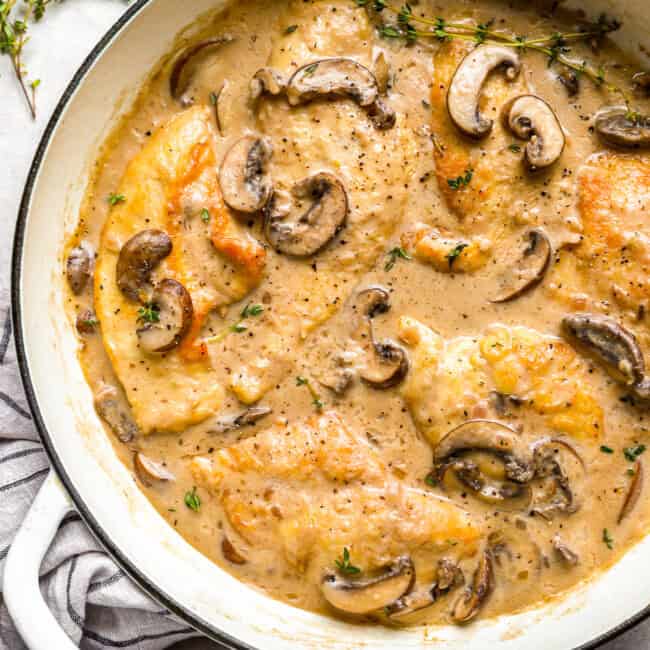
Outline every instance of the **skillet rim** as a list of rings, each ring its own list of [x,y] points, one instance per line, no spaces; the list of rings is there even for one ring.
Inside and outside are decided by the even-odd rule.
[[[191,612],[171,595],[165,592],[151,581],[126,557],[112,540],[110,534],[98,522],[75,487],[59,458],[54,441],[44,422],[33,384],[26,352],[27,344],[23,335],[22,295],[21,286],[25,233],[34,190],[51,140],[68,105],[94,64],[109,47],[128,23],[154,0],[136,0],[106,32],[83,61],[66,87],[47,124],[30,165],[18,211],[13,240],[11,266],[11,311],[17,362],[25,394],[35,426],[52,466],[71,498],[77,511],[93,535],[117,564],[145,592],[164,607],[226,650],[259,650],[239,640],[217,628],[201,617]],[[650,616],[650,602],[646,607],[634,614],[618,625],[572,650],[594,650],[632,629]]]

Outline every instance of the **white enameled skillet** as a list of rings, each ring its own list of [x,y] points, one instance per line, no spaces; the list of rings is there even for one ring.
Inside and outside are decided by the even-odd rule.
[[[169,527],[139,491],[126,468],[118,461],[93,409],[92,397],[77,360],[75,337],[64,316],[61,276],[63,242],[74,226],[93,157],[120,113],[126,110],[153,65],[169,50],[178,31],[207,11],[226,4],[226,0],[138,0],[111,29],[84,62],[64,94],[46,130],[29,173],[16,228],[13,264],[13,311],[18,358],[29,403],[53,467],[7,558],[3,595],[13,619],[29,647],[35,650],[63,650],[73,647],[44,604],[37,586],[38,566],[64,514],[75,508],[110,554],[146,592],[191,625],[228,648],[270,650],[342,649],[395,650],[407,649],[480,650],[497,645],[505,650],[557,650],[594,648],[650,614],[650,536],[601,576],[571,593],[567,599],[528,612],[467,626],[400,630],[352,625],[292,608],[242,584],[202,556]],[[638,55],[641,41],[650,49],[650,10],[647,0],[571,0],[592,15],[605,11],[623,21],[623,29],[614,36],[621,46]],[[43,326],[44,305],[48,306],[49,322]]]

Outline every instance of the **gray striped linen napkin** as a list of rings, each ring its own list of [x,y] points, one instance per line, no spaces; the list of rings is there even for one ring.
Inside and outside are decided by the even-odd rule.
[[[168,647],[178,641],[197,635],[196,631],[177,619],[139,590],[115,564],[89,532],[78,514],[72,512],[63,521],[41,567],[41,590],[52,612],[71,639],[82,648],[127,648],[135,650],[156,650]],[[15,534],[26,514],[49,470],[48,459],[41,445],[23,396],[11,336],[11,320],[8,308],[0,315],[3,320],[0,338],[0,420],[3,430],[13,433],[0,433],[0,586],[2,582],[5,560]],[[0,650],[22,650],[25,646],[13,626],[0,593]]]

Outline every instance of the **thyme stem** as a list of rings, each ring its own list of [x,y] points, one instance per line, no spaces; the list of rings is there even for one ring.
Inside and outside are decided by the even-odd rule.
[[[378,13],[385,9],[397,15],[397,25],[393,27],[384,25],[380,32],[387,38],[405,38],[408,42],[418,38],[431,38],[441,41],[454,39],[479,44],[496,44],[517,49],[523,52],[527,50],[538,52],[549,58],[550,63],[556,62],[572,70],[589,78],[593,83],[621,96],[629,111],[630,101],[625,91],[608,80],[602,67],[597,68],[584,61],[578,62],[568,57],[566,45],[567,41],[579,41],[601,36],[620,28],[618,21],[607,22],[603,16],[594,28],[579,32],[556,33],[533,38],[519,37],[509,33],[491,29],[491,22],[483,24],[457,23],[448,22],[442,18],[431,19],[414,14],[410,4],[405,4],[400,8],[382,0],[375,0],[372,4]],[[419,30],[412,26],[412,22],[433,27],[433,30]],[[370,4],[370,0],[356,0],[358,5],[363,6]]]

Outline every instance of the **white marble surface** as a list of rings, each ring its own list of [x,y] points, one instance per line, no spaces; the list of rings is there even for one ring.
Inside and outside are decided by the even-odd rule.
[[[3,171],[0,175],[0,239],[6,243],[0,249],[0,303],[6,304],[8,300],[11,240],[23,185],[40,137],[59,98],[74,73],[85,57],[102,35],[128,6],[122,0],[66,0],[62,3],[48,7],[46,18],[32,28],[32,40],[26,47],[24,59],[31,78],[40,78],[42,82],[38,90],[38,112],[36,121],[32,120],[16,83],[7,57],[0,57],[0,155]],[[605,650],[650,650],[650,621],[605,646]],[[16,375],[6,380],[14,385],[0,386],[0,390],[9,393],[20,403],[24,403]],[[30,422],[15,417],[9,411],[2,425],[3,429],[32,426]],[[206,650],[215,646],[206,641],[198,641],[182,646],[188,650]]]

